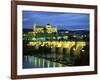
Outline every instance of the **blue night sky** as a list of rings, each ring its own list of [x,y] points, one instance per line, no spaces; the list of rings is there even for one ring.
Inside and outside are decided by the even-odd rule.
[[[23,11],[22,16],[23,14],[23,28],[26,29],[32,29],[33,25],[33,24],[37,24],[39,26],[44,26],[49,23],[50,24],[53,26],[57,27],[58,29],[62,29],[73,30],[80,29],[89,30],[89,14],[85,14],[75,13],[61,13],[57,12],[59,13],[53,12],[44,12],[30,11]]]

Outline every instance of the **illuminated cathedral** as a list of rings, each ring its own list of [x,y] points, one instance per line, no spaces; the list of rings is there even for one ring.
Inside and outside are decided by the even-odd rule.
[[[48,34],[53,33],[57,33],[57,28],[53,27],[49,24],[48,23],[45,27],[41,26],[37,26],[35,23],[33,27],[33,32],[36,33],[50,33]]]

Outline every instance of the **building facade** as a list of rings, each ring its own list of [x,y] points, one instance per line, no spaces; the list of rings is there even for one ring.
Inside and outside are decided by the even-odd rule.
[[[48,34],[53,33],[57,33],[57,28],[53,27],[49,24],[48,23],[45,27],[41,26],[38,26],[35,24],[34,23],[33,30],[36,34],[37,33],[50,33]]]

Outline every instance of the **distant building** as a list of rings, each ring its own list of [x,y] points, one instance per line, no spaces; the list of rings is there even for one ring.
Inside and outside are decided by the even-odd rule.
[[[35,24],[34,23],[33,30],[35,33],[56,33],[57,32],[57,28],[52,27],[50,24],[48,24],[44,27],[42,26],[38,26]]]
[[[36,24],[34,24],[33,28],[33,32],[36,33],[44,33],[44,27],[40,26],[36,26]]]

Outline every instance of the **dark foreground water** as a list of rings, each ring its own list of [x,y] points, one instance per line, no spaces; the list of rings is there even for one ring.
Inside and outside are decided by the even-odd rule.
[[[43,58],[36,57],[32,55],[27,55],[23,57],[23,67],[24,69],[29,68],[44,68],[57,67],[63,67],[67,65],[65,65],[60,63],[54,62],[51,61]]]

